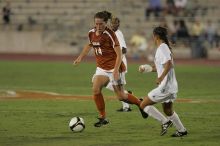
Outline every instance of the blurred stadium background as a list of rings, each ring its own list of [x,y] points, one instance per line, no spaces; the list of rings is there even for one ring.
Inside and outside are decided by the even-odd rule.
[[[93,16],[97,11],[108,10],[121,19],[121,29],[124,34],[129,49],[128,56],[134,59],[138,59],[142,58],[152,59],[152,47],[151,36],[153,27],[159,25],[165,26],[169,29],[170,35],[170,39],[175,45],[174,51],[176,58],[197,58],[220,59],[219,39],[220,13],[220,0],[143,0],[0,0],[1,14],[2,18],[0,21],[0,54],[16,53],[37,54],[75,55],[79,53],[84,45],[87,41],[87,33],[89,29],[93,27]],[[10,9],[9,14],[3,9]],[[4,18],[7,13],[10,19]]]
[[[58,145],[67,146],[71,145],[76,146],[144,146],[148,145],[157,146],[220,146],[220,108],[219,103],[220,87],[219,83],[220,63],[219,35],[220,21],[220,0],[91,0],[0,0],[1,15],[0,26],[0,146],[53,146]],[[91,78],[96,66],[94,62],[83,62],[76,68],[72,66],[72,61],[82,49],[87,40],[87,33],[93,26],[93,17],[96,11],[108,10],[121,19],[121,29],[127,42],[129,59],[138,61],[129,63],[129,72],[126,77],[127,83],[126,88],[132,90],[138,97],[142,97],[149,91],[155,87],[155,80],[156,74],[141,75],[136,71],[141,61],[152,60],[152,56],[154,47],[151,38],[153,27],[159,25],[169,28],[170,38],[174,47],[173,51],[176,59],[176,72],[180,89],[175,108],[189,132],[189,137],[178,139],[173,139],[168,136],[176,130],[172,127],[166,136],[159,136],[160,124],[151,118],[143,120],[137,107],[132,106],[132,113],[116,114],[115,110],[121,106],[120,102],[107,98],[106,106],[111,123],[107,126],[97,130],[93,125],[97,115],[93,100],[83,100],[82,96],[91,97]],[[68,123],[73,116],[82,116],[86,123],[86,130],[82,133],[74,134],[69,130]],[[105,97],[115,96],[111,91],[103,90]],[[162,105],[156,105],[160,110]],[[56,62],[55,59],[62,59]],[[45,97],[49,94],[50,98]]]

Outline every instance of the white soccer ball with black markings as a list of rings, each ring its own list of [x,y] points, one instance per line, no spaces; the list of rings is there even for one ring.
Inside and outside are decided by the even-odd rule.
[[[70,120],[69,125],[70,129],[74,132],[82,132],[85,128],[85,124],[83,118],[79,117],[74,117]]]

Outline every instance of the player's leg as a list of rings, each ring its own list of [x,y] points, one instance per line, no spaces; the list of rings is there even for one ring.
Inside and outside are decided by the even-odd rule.
[[[152,105],[161,101],[164,99],[166,99],[169,94],[166,94],[160,93],[160,89],[159,91],[157,88],[153,90],[148,94],[147,98],[146,96],[140,106],[143,110],[145,112],[150,116],[162,123],[161,125],[162,131],[161,129],[161,134],[160,134],[161,136],[165,134],[166,133],[168,128],[172,125],[172,122],[169,120],[159,111],[153,106]]]
[[[130,108],[130,104],[123,101],[121,101],[122,107],[117,110],[119,112],[129,112],[133,110]],[[124,90],[124,91],[126,94],[129,93],[127,90]],[[131,93],[130,92],[130,94],[131,94]]]
[[[134,104],[138,106],[139,108],[143,118],[147,118],[148,116],[148,114],[144,112],[142,111],[144,110],[140,109],[140,106],[141,100],[134,96],[133,94],[127,93],[124,92],[124,88],[123,85],[113,85],[114,89],[118,99],[125,102],[130,104]]]
[[[122,105],[122,108],[121,108],[116,111],[122,112],[120,111],[124,112],[128,112],[131,111],[130,105],[127,103],[123,101],[121,101]],[[127,64],[127,60],[125,54],[123,54],[122,60],[126,68],[126,71],[124,73],[124,79],[125,81],[124,86],[126,83],[125,74],[127,73],[128,65]],[[128,93],[132,94],[132,92],[130,91],[125,90],[126,95]],[[126,53],[126,52],[127,51],[123,52]]]
[[[105,106],[105,102],[101,91],[104,86],[109,82],[109,78],[107,76],[99,75],[95,75],[93,78],[93,97],[97,108],[99,112],[99,119],[98,117],[99,121],[93,125],[96,127],[99,127],[103,125],[108,124],[108,122],[106,118]]]
[[[140,105],[140,108],[146,113],[150,116],[157,120],[163,124],[167,122],[168,121],[166,117],[153,106],[153,104],[157,103],[153,101],[147,96],[148,97],[145,97]]]
[[[141,100],[135,97],[133,94],[127,93],[124,92],[124,88],[123,86],[125,83],[125,73],[123,72],[124,73],[120,73],[120,80],[116,81],[115,81],[113,76],[112,73],[110,74],[109,79],[110,77],[110,82],[112,82],[113,87],[118,99],[125,102],[130,104],[134,104],[138,106],[139,108],[140,106]],[[145,117],[145,118],[149,115],[145,114],[147,113],[141,112],[143,117]]]
[[[168,102],[168,103],[165,102],[163,103],[162,104],[164,112],[168,117],[168,119],[170,119],[176,128],[178,130],[173,134],[170,136],[174,137],[181,137],[187,135],[187,131],[185,127],[183,125],[179,117],[176,112],[173,111],[173,104],[172,102]]]
[[[122,105],[122,107],[116,111],[120,112],[130,112],[131,110],[130,105],[127,103],[123,101],[121,101]],[[112,85],[112,81],[111,83],[110,81],[106,87],[108,89],[114,92],[114,89]],[[129,93],[132,94],[132,92],[130,91],[124,90],[125,93]]]
[[[130,108],[130,104],[127,103],[123,101],[121,101],[122,105],[122,107],[116,111],[121,112],[129,112],[133,110]],[[133,93],[130,91],[124,90],[124,91],[127,95],[128,93],[131,94]]]
[[[120,101],[124,101],[128,103],[137,105],[139,108],[139,106],[141,102],[138,98],[133,95],[129,93],[125,93],[124,90],[124,88],[122,84],[120,85],[113,85],[114,91],[115,92],[117,97]]]
[[[125,93],[124,86],[122,86],[126,84],[125,76],[125,72],[121,72],[123,73],[120,73],[120,79],[119,81],[115,81],[112,73],[110,76],[110,81],[112,84],[117,97],[120,101],[124,101],[128,103],[135,104],[139,107],[139,106],[141,102],[140,100],[133,95],[129,93]]]

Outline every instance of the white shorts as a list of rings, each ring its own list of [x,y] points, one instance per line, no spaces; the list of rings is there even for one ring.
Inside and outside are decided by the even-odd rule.
[[[94,78],[96,75],[100,75],[104,76],[109,77],[110,82],[108,83],[111,83],[113,85],[121,85],[122,83],[122,85],[126,84],[125,76],[125,72],[119,73],[120,77],[121,78],[117,81],[114,80],[113,73],[111,72],[109,72],[98,67],[97,66],[96,71],[92,78],[92,83],[94,79]]]
[[[154,89],[148,93],[148,97],[151,98],[149,99],[156,103],[160,102],[162,103],[166,102],[165,103],[171,102],[175,102],[173,101],[175,100],[177,96],[176,93],[162,92],[160,88],[156,88]]]

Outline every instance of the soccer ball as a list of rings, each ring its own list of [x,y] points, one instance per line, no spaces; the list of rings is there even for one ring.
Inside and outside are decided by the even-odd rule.
[[[83,118],[79,117],[74,117],[70,120],[69,125],[70,129],[74,132],[82,132],[85,128],[85,124]]]

